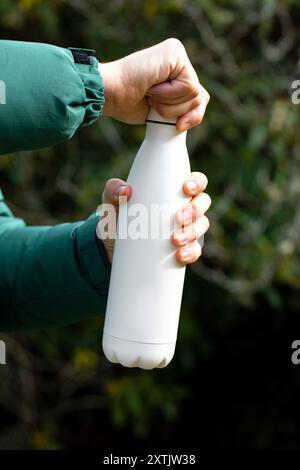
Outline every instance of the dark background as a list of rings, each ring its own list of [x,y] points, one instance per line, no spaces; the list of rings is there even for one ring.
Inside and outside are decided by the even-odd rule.
[[[300,448],[300,367],[291,363],[291,343],[300,337],[300,264],[299,255],[300,205],[300,166],[299,107],[291,102],[291,82],[299,77],[299,30],[300,10],[298,1],[178,0],[157,1],[89,0],[0,0],[0,38],[53,43],[57,45],[95,48],[100,61],[110,61],[174,36],[184,43],[201,81],[212,97],[203,124],[189,133],[188,144],[193,169],[207,173],[213,205],[209,213],[211,228],[206,240],[203,257],[187,271],[177,351],[173,361],[166,369],[150,371],[130,370],[111,365],[105,360],[100,347],[103,318],[63,328],[16,335],[0,335],[7,344],[7,366],[0,366],[0,449],[106,449],[124,444],[150,449],[154,446],[178,448],[191,443],[199,449]],[[54,148],[0,157],[0,183],[11,209],[30,224],[49,224],[83,219],[98,206],[105,181],[111,177],[125,178],[143,137],[143,126],[131,126],[101,118],[95,125],[79,131],[71,141]]]

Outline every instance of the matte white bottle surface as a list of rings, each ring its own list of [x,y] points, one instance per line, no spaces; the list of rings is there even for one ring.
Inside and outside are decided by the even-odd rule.
[[[139,367],[144,369],[163,368],[170,362],[174,354],[176,342],[185,272],[185,267],[176,260],[174,247],[170,239],[174,226],[169,222],[170,229],[166,237],[154,238],[149,231],[150,236],[133,239],[117,237],[114,250],[110,283],[103,337],[103,348],[105,355],[109,361],[128,367]],[[147,209],[150,222],[153,205],[162,205],[172,208],[170,218],[174,218],[175,211],[189,201],[183,190],[183,183],[190,175],[190,165],[186,145],[186,132],[178,134],[173,123],[166,124],[166,120],[151,109],[148,119],[145,139],[134,161],[127,180],[133,186],[133,193],[128,205],[121,203],[118,224],[127,217],[129,228],[130,222],[130,208],[136,204],[142,204]]]

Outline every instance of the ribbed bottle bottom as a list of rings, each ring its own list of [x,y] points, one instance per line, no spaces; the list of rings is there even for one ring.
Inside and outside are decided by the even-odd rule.
[[[125,367],[129,367],[131,368],[136,367],[144,369],[164,368],[169,364],[173,357],[175,349],[175,343],[157,344],[136,342],[130,341],[112,336],[104,332],[103,337],[102,345],[105,356],[111,363],[119,363]]]

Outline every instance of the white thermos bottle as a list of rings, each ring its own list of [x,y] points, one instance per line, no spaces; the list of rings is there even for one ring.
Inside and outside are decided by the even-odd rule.
[[[139,367],[144,369],[163,368],[171,361],[175,349],[185,272],[185,267],[178,262],[175,256],[175,248],[170,239],[174,226],[173,222],[175,211],[189,201],[183,190],[183,183],[190,175],[190,165],[186,145],[186,132],[178,133],[174,122],[163,118],[155,111],[151,109],[148,117],[145,138],[136,156],[127,180],[133,187],[132,196],[128,203],[120,205],[118,228],[127,220],[128,228],[127,236],[117,234],[113,257],[110,283],[103,337],[103,348],[105,355],[109,361],[128,367]],[[130,227],[130,216],[138,213],[140,208],[140,214],[148,213],[148,231],[145,237],[145,226],[138,237]],[[161,213],[165,220],[159,220],[159,234],[157,238],[157,207],[162,207]]]

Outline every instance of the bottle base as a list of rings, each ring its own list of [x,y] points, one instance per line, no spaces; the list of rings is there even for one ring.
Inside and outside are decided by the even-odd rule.
[[[133,368],[135,367],[148,370],[156,368],[164,368],[170,363],[173,357],[175,349],[175,343],[171,343],[159,344],[135,342],[115,337],[104,332],[103,337],[102,345],[105,356],[111,363],[119,363],[125,367]]]

